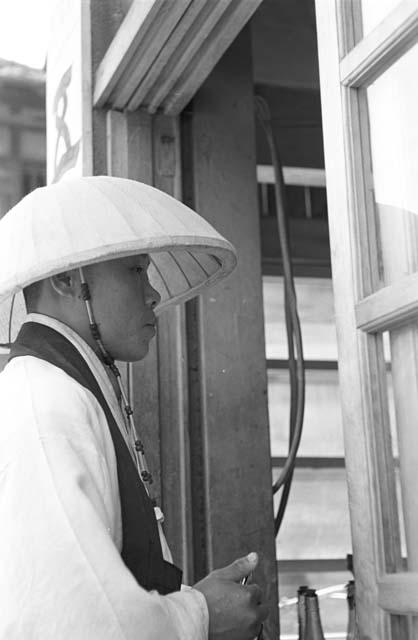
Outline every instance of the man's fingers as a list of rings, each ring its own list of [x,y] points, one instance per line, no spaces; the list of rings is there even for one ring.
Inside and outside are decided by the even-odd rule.
[[[257,565],[258,561],[258,556],[254,551],[246,556],[239,558],[229,565],[216,571],[217,575],[224,579],[239,582],[253,571]]]
[[[250,596],[250,600],[252,604],[257,605],[261,604],[263,600],[263,593],[261,588],[256,584],[252,584],[247,586],[246,585],[246,590],[249,592]]]
[[[258,618],[261,622],[265,620],[268,616],[270,611],[268,606],[264,604],[260,604],[257,609],[258,609]]]

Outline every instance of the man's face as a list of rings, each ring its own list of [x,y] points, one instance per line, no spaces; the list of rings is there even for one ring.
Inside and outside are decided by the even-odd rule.
[[[148,353],[149,343],[155,334],[155,315],[153,309],[160,301],[160,295],[149,283],[147,272],[149,264],[149,257],[145,255],[126,257],[84,267],[84,273],[90,290],[92,309],[105,347],[115,359],[129,362],[140,360]]]

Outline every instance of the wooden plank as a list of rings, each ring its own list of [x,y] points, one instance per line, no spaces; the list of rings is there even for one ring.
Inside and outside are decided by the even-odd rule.
[[[165,47],[168,39],[185,12],[192,0],[172,0],[163,4],[160,11],[156,16],[152,24],[143,35],[137,47],[120,79],[112,97],[112,106],[119,109],[125,109],[130,102],[133,95],[153,65],[157,57]],[[129,106],[130,110],[137,108]]]
[[[415,0],[403,0],[382,22],[359,42],[340,62],[340,80],[346,86],[355,87],[366,86],[371,83],[401,56],[418,41],[418,8]]]
[[[158,81],[149,93],[147,97],[147,107],[150,113],[155,113],[189,63],[199,51],[203,44],[210,36],[215,25],[219,22],[233,0],[225,0],[222,2],[207,2],[203,10],[199,15],[197,20],[191,26],[186,38],[180,43],[177,50],[173,53],[171,58],[159,76]],[[139,103],[134,99],[131,104],[131,108],[135,108]]]
[[[325,187],[326,185],[325,169],[321,169],[301,167],[295,167],[283,166],[283,175],[285,184],[289,185],[315,187]],[[257,179],[258,183],[267,184],[275,184],[274,168],[270,165],[257,165]]]
[[[334,0],[316,0],[319,58],[330,236],[339,355],[339,374],[344,431],[344,440],[357,593],[357,610],[361,636],[375,638],[390,638],[389,621],[378,606],[377,577],[386,571],[386,561],[396,567],[399,534],[396,529],[396,519],[391,501],[389,512],[385,504],[385,498],[393,493],[392,476],[380,487],[382,464],[390,454],[389,426],[384,378],[385,374],[381,339],[363,336],[357,331],[354,307],[359,295],[371,292],[375,286],[374,251],[370,253],[366,243],[367,253],[360,251],[355,239],[363,232],[369,240],[373,232],[353,214],[359,209],[363,216],[369,205],[364,183],[357,167],[352,171],[354,151],[357,164],[361,159],[355,144],[361,142],[362,126],[360,114],[363,105],[346,94],[345,99],[341,100],[339,60],[342,54],[337,37],[340,25],[337,21]],[[382,425],[383,437],[378,439],[374,424]],[[383,533],[382,515],[387,519],[388,532]],[[352,126],[354,139],[347,135]],[[393,533],[392,549],[388,533]]]
[[[96,71],[94,88],[93,103],[95,107],[102,107],[119,81],[133,55],[161,9],[165,5],[165,0],[134,0],[126,16],[108,47],[106,52]]]
[[[163,109],[166,114],[176,115],[186,106],[202,83],[217,63],[261,3],[262,0],[234,0],[220,22],[216,26],[209,39],[199,49],[199,53],[187,67],[164,101]]]
[[[120,177],[126,177],[128,172],[128,151],[127,128],[127,121],[126,117],[123,113],[113,110],[109,110],[106,115],[107,145],[107,161],[108,175]]]
[[[358,328],[367,332],[379,332],[388,330],[397,327],[410,321],[418,316],[418,273],[414,273],[404,277],[395,284],[385,287],[360,301],[356,306],[356,323]]]
[[[173,30],[164,46],[135,91],[128,105],[128,109],[135,109],[140,105],[146,103],[146,99],[149,91],[156,85],[161,86],[160,75],[168,64],[172,63],[174,57],[178,52],[181,42],[188,37],[190,28],[199,16],[203,9],[208,7],[208,0],[193,0],[185,12],[182,18]]]
[[[370,471],[370,483],[375,496],[377,540],[376,570],[384,566],[387,572],[402,569],[399,515],[394,462],[391,438],[391,429],[388,406],[386,371],[382,337],[378,336],[359,337],[360,358],[364,377],[364,404],[368,429],[366,433]],[[356,90],[348,89],[342,92],[346,140],[349,157],[347,169],[351,214],[355,286],[357,296],[366,296],[382,286],[382,275],[375,212],[367,94],[366,89]],[[351,17],[346,6],[342,12],[341,32],[346,32],[345,47],[351,47],[362,35],[361,13],[359,5],[351,7]],[[382,621],[387,634],[391,633],[394,639],[409,638],[406,620],[395,616],[387,617]],[[340,52],[348,50],[340,47]]]
[[[401,573],[403,574],[386,575],[380,578],[378,582],[379,596],[379,604],[382,608],[391,613],[403,615],[413,614],[418,616],[418,573],[414,572]]]
[[[202,496],[202,510],[207,514],[206,533],[208,569],[218,567],[251,550],[257,550],[262,560],[254,578],[265,588],[272,612],[266,628],[266,637],[278,637],[277,602],[277,583],[272,505],[270,452],[266,392],[266,370],[261,286],[259,225],[255,212],[257,208],[256,173],[253,120],[253,84],[250,50],[250,32],[245,28],[232,45],[195,97],[191,116],[194,202],[196,209],[237,247],[240,258],[235,273],[224,283],[201,296],[195,320],[199,339],[198,367],[200,372],[201,417],[196,413],[196,428],[201,428],[204,465],[201,469],[206,488]]]
[[[394,461],[391,437],[391,429],[388,406],[386,370],[382,336],[378,335],[359,339],[360,358],[364,377],[364,404],[368,429],[366,433],[370,470],[370,483],[375,496],[377,539],[376,571],[382,566],[388,571],[402,570],[399,514]],[[356,295],[361,297],[370,294],[382,286],[383,278],[375,209],[370,140],[368,103],[366,89],[347,89],[342,91],[346,141],[349,157],[347,176],[348,181],[352,224],[351,231],[352,236]],[[408,621],[398,616],[385,617],[383,622],[387,634],[398,640],[409,638]],[[345,45],[350,46],[362,36],[361,14],[352,7],[351,21],[342,26],[346,31]],[[346,20],[349,18],[346,7],[342,17]]]
[[[94,78],[96,72],[126,13],[127,9],[127,0],[89,0],[91,16],[91,43],[92,73]],[[92,113],[93,127],[93,167],[94,175],[107,175],[107,142],[106,119],[106,111],[99,109],[94,109]]]
[[[192,524],[190,516],[191,489],[188,434],[187,358],[186,351],[185,318],[184,304],[167,310],[158,317],[158,364],[160,397],[159,402],[161,449],[163,511],[166,518],[165,529],[175,562],[182,567],[184,574],[183,580],[187,584],[193,581],[192,552]],[[154,186],[179,199],[182,195],[181,180],[181,164],[180,131],[178,119],[159,115],[154,118],[153,135]]]
[[[390,333],[390,342],[396,425],[399,454],[399,463],[402,497],[403,512],[409,571],[418,571],[418,508],[416,496],[414,475],[418,464],[418,432],[416,426],[416,417],[418,409],[418,334],[416,319],[413,315],[408,324],[392,326]],[[417,244],[418,234],[416,215],[412,212],[393,205],[402,204],[402,195],[394,182],[392,190],[391,205],[376,204],[376,213],[378,217],[381,258],[383,266],[385,282],[391,287],[403,313],[399,314],[401,323],[412,310],[404,307],[405,283],[409,288],[410,307],[414,307],[414,293],[411,289],[411,282],[417,282],[418,254]],[[377,103],[370,103],[371,117],[381,117],[381,103]],[[381,188],[379,172],[375,171],[375,186],[378,199]],[[412,621],[414,638],[418,636],[418,617],[414,617]],[[387,127],[381,122],[377,135],[386,135]],[[404,169],[408,167],[407,156],[404,161]],[[409,127],[405,125],[405,133],[409,133]],[[415,299],[418,292],[415,286]],[[408,189],[408,180],[404,188]],[[392,316],[397,314],[396,309]]]
[[[127,176],[128,166],[128,153],[126,117],[122,113],[114,111],[108,111],[106,115],[106,126],[107,134],[106,138],[107,166],[108,175],[123,177]],[[133,404],[133,398],[131,392],[131,371],[129,363],[117,361],[117,365],[121,373],[122,382],[126,391],[128,394],[129,402]]]
[[[119,362],[124,383],[128,385],[130,401],[134,411],[135,422],[145,446],[149,467],[154,479],[153,489],[159,505],[162,499],[161,476],[161,459],[160,452],[161,446],[159,424],[159,410],[158,355],[156,341],[151,341],[149,353],[144,360],[129,364]],[[150,128],[151,124],[149,116],[145,116],[149,123],[144,122],[144,116],[140,117],[136,114],[131,114],[128,120],[128,114],[110,110],[106,115],[107,169],[109,175],[116,175],[120,177],[130,177],[144,182],[152,177],[148,169],[152,163],[152,142]],[[142,159],[138,163],[138,155]],[[133,130],[136,136],[131,136]]]
[[[149,106],[149,111],[153,113],[168,99],[166,113],[177,115],[189,100],[259,5],[262,0],[227,0],[217,3],[200,0],[173,0],[169,3],[162,0],[135,0],[97,70],[94,91],[94,105],[99,108],[109,101],[114,108],[134,110],[145,104]]]

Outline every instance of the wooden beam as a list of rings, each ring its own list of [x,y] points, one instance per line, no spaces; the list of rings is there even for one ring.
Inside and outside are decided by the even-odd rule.
[[[418,41],[418,8],[415,0],[403,0],[394,10],[389,13],[385,19],[359,42],[340,62],[340,80],[346,86],[355,87],[366,86],[370,84],[402,55]]]
[[[397,571],[401,564],[398,516],[396,509],[395,482],[391,444],[384,356],[381,336],[364,335],[357,329],[355,305],[359,298],[371,293],[376,284],[377,260],[376,240],[372,224],[374,216],[373,202],[369,192],[369,171],[363,171],[363,162],[367,165],[367,130],[364,94],[340,86],[340,62],[350,41],[349,25],[337,19],[343,17],[340,10],[347,4],[342,0],[316,0],[316,6],[325,160],[330,238],[339,353],[339,374],[344,432],[344,443],[356,581],[358,622],[361,636],[373,638],[391,638],[390,621],[378,605],[377,577],[388,571]],[[398,635],[397,640],[406,636]]]
[[[204,45],[200,48],[199,53],[192,61],[164,101],[164,110],[166,114],[176,115],[186,106],[202,83],[212,70],[258,7],[262,0],[234,0],[223,17],[222,21],[216,25],[210,38],[205,41]]]
[[[159,419],[162,497],[162,505],[165,516],[165,530],[175,563],[183,569],[183,580],[187,585],[193,582],[191,502],[191,491],[188,428],[188,378],[186,344],[185,313],[184,305],[176,305],[160,315],[158,321],[158,368],[159,390]],[[153,118],[153,164],[154,186],[177,198],[182,200],[180,129],[179,118],[166,117],[160,114]]]
[[[196,411],[196,427],[203,433],[202,444],[205,464],[201,472],[206,486],[202,492],[202,511],[205,518],[208,569],[218,567],[251,550],[257,550],[262,560],[254,578],[265,588],[272,612],[266,631],[266,637],[278,637],[277,591],[269,435],[266,391],[267,387],[262,303],[260,242],[257,209],[256,170],[254,140],[253,83],[250,50],[250,31],[244,29],[209,77],[193,101],[192,127],[193,187],[195,208],[236,246],[239,256],[237,269],[228,280],[200,297],[196,317],[199,344],[201,415]]]
[[[209,38],[215,25],[219,22],[229,6],[231,0],[226,0],[222,2],[213,3],[207,2],[204,8],[190,27],[189,32],[179,45],[177,49],[173,54],[164,69],[162,69],[160,76],[146,98],[149,111],[154,114],[172,90],[178,79],[184,72],[196,54],[197,55],[204,42]]]
[[[164,5],[165,0],[134,0],[126,16],[109,46],[96,72],[93,99],[94,106],[99,107],[104,106],[114,88],[120,80],[123,73],[126,69],[141,41],[149,31],[156,17]]]
[[[203,10],[208,8],[207,0],[194,0],[187,8],[182,18],[177,24],[169,36],[166,43],[144,77],[143,81],[139,83],[128,104],[128,109],[136,109],[139,105],[143,104],[145,100],[149,101],[148,95],[150,90],[155,86],[161,88],[162,82],[161,74],[172,77],[172,73],[167,69],[172,67],[182,42],[186,39],[189,30],[198,23],[200,24],[199,18],[208,12]],[[153,113],[156,109],[148,110]],[[172,81],[175,82],[175,76]]]
[[[140,107],[148,109],[151,114],[160,108],[168,115],[178,115],[260,4],[262,0],[224,0],[217,2],[204,0],[134,0],[126,16],[103,58],[96,72],[93,103],[95,107],[102,107],[107,104],[115,109],[135,110]]]
[[[379,605],[389,613],[401,615],[418,615],[418,573],[412,572],[406,572],[390,575],[386,575],[378,580],[378,591]]]
[[[385,287],[360,301],[356,306],[356,318],[357,328],[369,333],[385,331],[404,324],[418,316],[418,273],[414,273],[403,278],[395,284]]]
[[[289,185],[315,187],[326,187],[326,182],[325,169],[283,166],[283,175],[285,184]],[[258,183],[269,184],[275,184],[274,168],[270,165],[257,165],[257,179]]]
[[[132,103],[132,97],[147,77],[167,47],[169,48],[170,36],[182,19],[184,14],[192,0],[172,0],[163,4],[160,11],[155,17],[153,22],[144,33],[120,80],[112,100],[112,107],[119,109],[135,110],[140,103]]]

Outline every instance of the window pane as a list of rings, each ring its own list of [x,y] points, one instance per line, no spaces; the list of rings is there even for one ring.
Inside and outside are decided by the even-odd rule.
[[[375,200],[378,220],[379,238],[383,264],[384,284],[395,282],[418,269],[417,233],[418,193],[418,121],[416,116],[418,96],[418,84],[412,80],[415,76],[418,63],[418,45],[415,45],[374,82],[367,90],[369,106],[371,143]]]
[[[295,284],[298,308],[301,324],[305,359],[337,361],[337,349],[334,314],[332,284],[330,279],[322,278],[295,278]],[[266,355],[268,359],[287,359],[288,355],[285,320],[283,278],[274,276],[263,276],[263,287],[266,339]]]
[[[377,26],[381,21],[387,17],[389,13],[399,5],[400,0],[362,0],[362,4],[361,8],[362,12],[363,30],[363,35],[365,35]]]
[[[303,434],[299,450],[299,456],[316,457],[344,457],[342,423],[338,384],[338,372],[334,370],[306,370],[306,398]],[[287,370],[268,370],[268,392],[271,444],[272,456],[286,456],[288,449],[288,432],[290,395],[289,376]]]
[[[338,372],[334,370],[306,370],[306,399],[303,432],[298,455],[302,457],[344,457],[343,432],[338,383]],[[287,456],[289,435],[288,430],[290,406],[290,391],[288,371],[283,369],[269,369],[268,374],[268,390],[271,448],[272,456],[283,457]],[[391,424],[394,456],[398,456],[392,377],[389,371],[387,375],[389,409]]]
[[[326,559],[345,558],[347,554],[351,552],[351,544],[350,527],[345,469],[300,469],[296,468],[288,504],[283,523],[276,542],[277,557],[279,561],[284,560]],[[280,497],[280,493],[275,495],[275,510],[277,510]],[[277,479],[280,469],[274,469],[273,478]]]

